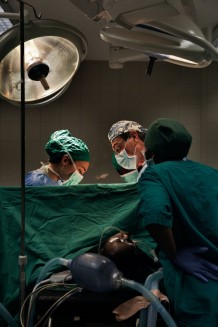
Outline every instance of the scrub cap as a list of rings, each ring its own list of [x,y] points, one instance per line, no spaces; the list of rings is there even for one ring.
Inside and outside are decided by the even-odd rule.
[[[182,124],[172,119],[160,118],[151,124],[145,137],[145,147],[157,155],[160,159],[165,160],[176,160],[181,159],[187,156],[192,141],[192,137],[190,134]]]
[[[89,150],[86,144],[81,140],[77,138],[72,136],[69,130],[59,130],[50,135],[50,139],[46,145],[45,144],[45,149],[49,156],[51,161],[53,160],[57,160],[58,159],[65,154],[68,153],[70,154],[74,161],[90,161],[90,157]]]
[[[123,134],[132,130],[144,133],[146,133],[147,129],[146,129],[142,126],[136,122],[132,121],[124,120],[120,121],[119,121],[112,125],[112,126],[109,131],[108,136],[109,141],[111,142],[117,137],[122,134]]]

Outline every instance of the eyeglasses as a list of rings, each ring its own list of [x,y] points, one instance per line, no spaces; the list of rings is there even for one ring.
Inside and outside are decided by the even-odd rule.
[[[121,142],[116,142],[113,146],[112,144],[112,149],[116,154],[120,153],[123,149],[125,144],[123,143],[127,141],[126,140],[122,140]]]

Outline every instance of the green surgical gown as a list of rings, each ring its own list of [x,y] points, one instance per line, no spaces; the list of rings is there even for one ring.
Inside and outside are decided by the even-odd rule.
[[[172,228],[173,233],[177,247],[200,246],[205,246],[209,248],[205,258],[218,265],[218,170],[190,160],[172,161],[166,162],[147,168],[138,182],[138,188],[140,197],[139,212],[139,229],[145,229],[148,224],[158,224]],[[164,284],[174,313],[174,317],[178,325],[182,327],[218,327],[218,282],[211,280],[207,283],[202,282],[173,265],[166,257],[164,253],[160,250],[159,257],[164,269]]]

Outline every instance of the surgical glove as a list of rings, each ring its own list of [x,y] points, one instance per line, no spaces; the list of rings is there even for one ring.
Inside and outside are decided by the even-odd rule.
[[[218,280],[218,265],[213,264],[213,263],[206,260],[202,255],[208,251],[208,247],[190,247],[188,248],[182,249],[177,252],[176,257],[174,261],[174,263],[186,272],[196,277],[203,282],[207,283],[209,279]]]

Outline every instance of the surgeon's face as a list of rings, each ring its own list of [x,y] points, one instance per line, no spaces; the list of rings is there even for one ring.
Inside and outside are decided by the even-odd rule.
[[[136,155],[137,159],[137,168],[143,165],[145,161],[144,152],[145,152],[145,148],[144,143],[139,137],[137,132],[135,131],[130,131],[129,137],[128,137],[126,141],[123,137],[119,136],[114,139],[111,144],[112,146],[112,150],[113,150],[115,154],[119,153],[124,149],[125,149],[128,155],[132,156]]]
[[[89,162],[85,161],[75,161],[73,165],[72,161],[67,155],[62,158],[62,159],[60,171],[59,173],[63,180],[68,180],[70,177],[75,171],[76,169],[82,175],[84,175],[88,169],[89,167]]]
[[[84,175],[87,171],[89,167],[89,165],[90,163],[86,161],[75,161],[75,164],[77,169],[81,175]]]
[[[127,141],[123,138],[120,136],[117,137],[112,141],[111,146],[112,144],[112,149],[116,155],[117,154],[120,153],[125,147]]]

